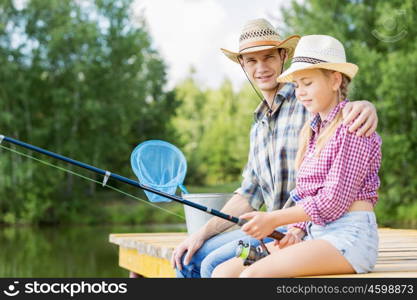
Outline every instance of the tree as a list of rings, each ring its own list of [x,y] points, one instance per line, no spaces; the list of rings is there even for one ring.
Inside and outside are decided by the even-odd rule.
[[[129,14],[131,0],[107,0],[74,1],[68,0],[31,0],[21,9],[16,8],[13,1],[3,1],[0,5],[1,16],[0,35],[1,67],[0,74],[0,121],[3,133],[76,159],[106,169],[124,172],[130,171],[129,156],[135,144],[155,136],[162,138],[171,131],[167,125],[176,108],[175,93],[163,91],[166,81],[165,64],[157,52],[153,49],[144,18],[140,18],[137,24],[133,23]],[[2,157],[2,200],[1,211],[14,214],[16,219],[26,219],[30,221],[56,221],[67,215],[69,210],[80,210],[87,205],[84,198],[94,193],[96,184],[80,180],[76,181],[72,175],[26,161],[19,157]],[[69,170],[73,167],[65,165]]]

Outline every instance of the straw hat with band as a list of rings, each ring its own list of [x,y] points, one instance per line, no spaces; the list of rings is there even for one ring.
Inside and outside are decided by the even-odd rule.
[[[277,82],[293,82],[292,74],[297,71],[309,69],[315,69],[319,68],[336,71],[344,74],[352,80],[358,70],[358,66],[354,64],[346,62],[345,50],[341,42],[331,36],[323,35],[308,35],[301,38],[295,50],[290,67],[277,78]]]
[[[282,48],[287,50],[288,58],[291,58],[300,36],[296,35],[291,36],[283,40],[281,40],[279,35],[275,28],[265,19],[254,19],[256,20],[251,20],[246,23],[243,28],[239,40],[239,51],[236,52],[221,48],[221,50],[228,58],[237,63],[239,63],[238,59],[242,54],[258,52],[263,50],[275,48]]]

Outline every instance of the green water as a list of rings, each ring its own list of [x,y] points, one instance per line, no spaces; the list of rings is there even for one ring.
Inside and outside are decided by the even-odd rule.
[[[164,232],[175,231],[185,231],[185,226],[179,225],[177,226],[141,226],[131,227],[125,226],[121,227],[85,226],[55,227],[0,227],[0,277],[109,277],[128,277],[128,272],[118,266],[118,247],[109,242],[109,234],[114,233]]]

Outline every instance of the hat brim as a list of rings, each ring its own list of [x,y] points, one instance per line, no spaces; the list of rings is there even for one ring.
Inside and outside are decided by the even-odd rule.
[[[316,69],[320,68],[339,72],[344,74],[352,80],[355,75],[359,69],[357,65],[350,63],[323,63],[313,64],[301,62],[294,63],[285,71],[279,76],[277,78],[277,82],[293,82],[293,73],[303,70],[312,69]]]
[[[234,52],[223,48],[219,49],[225,54],[225,56],[231,60],[236,63],[239,63],[239,58],[242,54],[253,53],[269,49],[277,48],[282,48],[287,50],[288,51],[288,55],[287,59],[291,59],[294,53],[295,47],[296,47],[298,42],[301,37],[297,35],[293,35],[281,41],[277,41],[275,45],[262,45],[251,47],[239,52]]]

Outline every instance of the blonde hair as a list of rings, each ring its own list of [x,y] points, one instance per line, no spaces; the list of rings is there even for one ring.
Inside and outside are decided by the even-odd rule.
[[[334,134],[336,130],[342,121],[342,111],[339,111],[333,120],[325,128],[319,135],[317,140],[315,152],[315,156],[318,157],[321,151],[324,147],[328,141]],[[302,162],[310,140],[312,136],[313,132],[310,126],[310,121],[307,121],[304,125],[300,132],[299,137],[299,145],[295,160],[295,169],[298,170]],[[351,80],[346,75],[342,74],[342,81],[338,91],[338,103],[346,98],[348,93],[348,86]],[[333,71],[328,70],[324,69],[319,69],[328,77]]]

